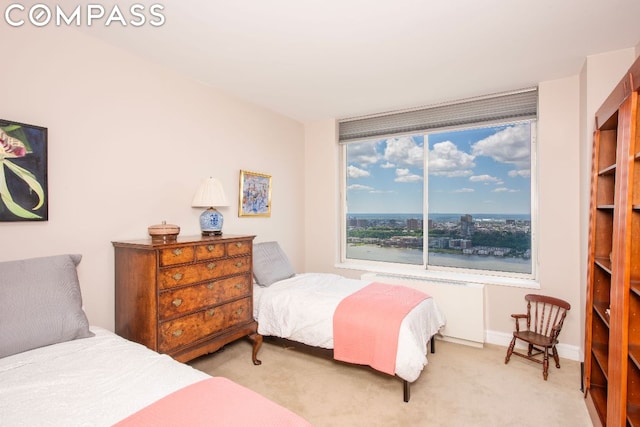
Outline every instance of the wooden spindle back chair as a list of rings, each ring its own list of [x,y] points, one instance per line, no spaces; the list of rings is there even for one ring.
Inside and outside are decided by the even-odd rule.
[[[560,368],[559,359],[556,346],[566,315],[570,308],[570,304],[563,300],[549,296],[533,294],[529,294],[524,297],[527,302],[527,314],[512,314],[511,317],[515,319],[515,330],[505,358],[505,364],[508,363],[512,354],[516,355],[543,365],[543,375],[545,381],[548,377],[549,353],[550,349],[555,362],[556,368]],[[518,339],[524,341],[527,345],[527,354],[514,350]],[[520,319],[526,319],[526,330],[521,330]],[[542,360],[536,356],[543,355]]]

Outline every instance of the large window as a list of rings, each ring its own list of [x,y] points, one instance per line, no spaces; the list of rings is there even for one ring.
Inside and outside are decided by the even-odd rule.
[[[534,105],[521,114],[510,114],[508,119],[461,120],[456,126],[425,126],[418,132],[406,133],[403,127],[401,134],[395,135],[387,129],[374,131],[388,135],[343,141],[345,199],[343,208],[344,224],[343,255],[346,261],[360,261],[421,266],[428,269],[450,270],[531,278],[534,272],[535,258],[533,231],[536,192],[532,175],[532,156],[535,152],[536,104],[537,92],[527,92],[528,102]],[[396,114],[392,128],[404,123],[400,114]],[[467,107],[467,102],[455,105]],[[372,127],[370,121],[363,129]],[[471,108],[470,116],[476,117]]]

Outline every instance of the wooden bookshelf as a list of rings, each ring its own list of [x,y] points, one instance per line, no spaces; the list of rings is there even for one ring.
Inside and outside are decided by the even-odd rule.
[[[596,127],[593,140],[588,260],[584,383],[587,403],[594,425],[629,426],[640,426],[640,141],[640,121],[638,105],[640,90],[640,58],[633,65],[596,113]]]

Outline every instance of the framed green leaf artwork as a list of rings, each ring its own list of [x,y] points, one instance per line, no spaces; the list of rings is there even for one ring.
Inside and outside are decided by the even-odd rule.
[[[15,221],[48,221],[47,153],[48,134],[47,128],[0,119],[0,221],[4,222]]]

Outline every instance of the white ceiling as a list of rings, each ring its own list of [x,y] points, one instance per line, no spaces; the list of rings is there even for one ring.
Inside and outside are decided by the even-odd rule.
[[[120,28],[94,25],[88,31],[107,41],[188,75],[197,80],[301,121],[336,117],[340,118],[414,107],[533,86],[539,82],[578,74],[587,56],[635,46],[640,42],[640,0],[394,0],[181,0],[154,1],[164,6],[165,24],[160,27]]]

